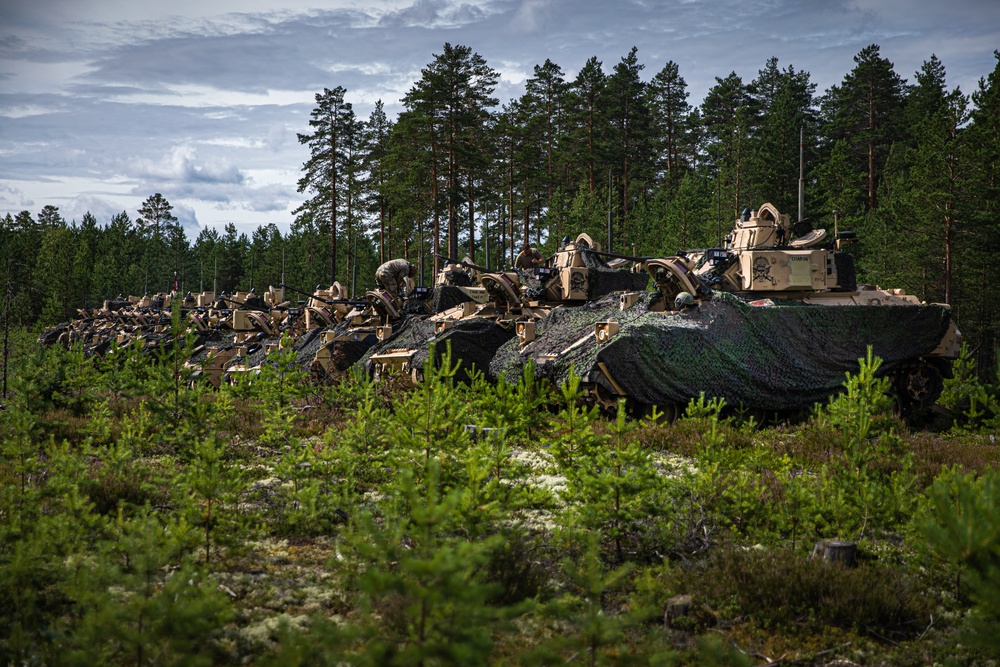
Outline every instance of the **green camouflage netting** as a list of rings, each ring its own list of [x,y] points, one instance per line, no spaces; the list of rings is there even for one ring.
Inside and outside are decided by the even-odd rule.
[[[409,318],[395,331],[390,339],[371,348],[362,360],[366,371],[371,372],[371,355],[398,349],[416,350],[411,362],[411,367],[422,368],[429,355],[429,347],[431,343],[435,344],[435,358],[438,364],[450,345],[453,363],[460,361],[463,370],[474,368],[487,373],[493,358],[499,348],[514,336],[513,330],[498,326],[494,320],[479,318],[470,318],[456,321],[452,327],[435,336],[434,323],[427,318]],[[460,380],[465,374],[460,373]]]
[[[420,338],[426,334],[422,329],[428,329],[431,336],[433,332],[433,325],[423,327],[417,323],[425,322],[428,311],[435,313],[443,311],[472,300],[469,296],[456,287],[447,285],[441,285],[433,288],[429,297],[425,300],[407,299],[403,309],[403,318],[394,324],[399,336],[405,331],[410,331],[413,336]],[[344,371],[354,364],[364,361],[366,366],[373,348],[378,342],[374,333],[366,333],[357,340],[347,340],[337,341],[331,344],[331,371]],[[299,352],[299,362],[311,362],[322,343],[321,333],[328,330],[333,331],[335,336],[345,335],[360,332],[358,328],[346,322],[341,322],[324,329],[318,329],[307,333],[296,347]]]
[[[430,299],[425,303],[429,303],[430,313],[439,313],[459,305],[463,303],[473,301],[473,299],[456,286],[446,285],[439,285],[434,287]],[[411,299],[410,302],[415,301]]]
[[[611,268],[602,260],[600,256],[590,251],[582,250],[580,254],[584,264],[588,270],[588,299],[596,299],[615,292],[630,291],[641,291],[645,290],[649,281],[649,274],[645,272],[633,272],[629,270]],[[544,283],[536,277],[532,270],[518,270],[519,280],[526,287],[528,296],[532,298],[544,297]]]
[[[513,329],[500,326],[493,320],[477,318],[471,318],[457,321],[454,326],[434,338],[437,363],[450,345],[452,362],[460,361],[462,370],[477,369],[488,374],[493,357],[501,346],[515,336]]]
[[[538,323],[535,340],[520,348],[516,339],[501,347],[491,366],[491,375],[517,376],[528,359],[555,354],[555,359],[539,363],[537,375],[558,384],[567,380],[572,366],[577,374],[598,381],[612,393],[610,384],[597,369],[599,361],[605,363],[615,381],[634,399],[650,405],[684,404],[704,391],[708,397],[724,397],[729,405],[779,410],[807,407],[840,390],[847,372],[856,372],[869,344],[883,361],[882,372],[888,373],[907,360],[929,353],[935,348],[947,330],[951,313],[941,306],[822,306],[786,301],[763,307],[754,307],[730,294],[718,293],[697,308],[679,313],[658,313],[647,310],[658,294],[647,292],[629,309],[621,312],[617,295],[575,308],[557,308]],[[595,322],[617,320],[621,330],[608,342],[599,347],[593,334]]]
[[[632,292],[645,290],[649,281],[649,275],[646,271],[634,272],[627,270],[610,268],[598,254],[584,250],[581,254],[584,263],[588,269],[588,298],[595,299],[616,292]]]

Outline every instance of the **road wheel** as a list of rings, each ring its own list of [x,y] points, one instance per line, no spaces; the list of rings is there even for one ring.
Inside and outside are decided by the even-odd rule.
[[[936,367],[925,361],[918,361],[905,365],[896,374],[895,388],[904,412],[914,408],[927,407],[933,404],[939,396],[943,386],[940,372]]]

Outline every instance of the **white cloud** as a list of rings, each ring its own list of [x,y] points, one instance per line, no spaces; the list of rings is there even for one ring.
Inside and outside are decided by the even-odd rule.
[[[0,116],[10,118],[21,118],[29,116],[38,116],[47,114],[55,111],[51,107],[47,107],[39,105],[12,105],[0,107]]]
[[[135,210],[129,210],[120,203],[105,196],[86,194],[81,194],[69,200],[60,207],[60,211],[65,219],[79,223],[83,220],[84,214],[91,213],[101,225],[108,224],[114,216],[124,211],[128,214],[130,218],[135,219],[137,214]]]
[[[511,27],[514,32],[522,32],[533,33],[543,29],[546,25],[549,14],[548,10],[549,4],[548,0],[522,0],[511,21]]]
[[[176,146],[168,155],[157,160],[141,159],[128,166],[130,175],[141,180],[154,185],[158,183],[178,183],[182,184],[199,183],[234,184],[244,183],[245,176],[233,165],[224,160],[214,159],[200,159],[195,149],[189,145]]]
[[[156,105],[179,106],[191,108],[246,107],[265,105],[274,105],[283,106],[307,103],[314,97],[314,91],[296,90],[266,90],[259,92],[244,92],[229,90],[222,90],[208,85],[185,84],[167,86],[160,92],[130,90],[119,97],[120,101],[138,105]],[[229,117],[239,118],[239,113],[229,112]],[[219,112],[213,112],[218,120]]]
[[[34,206],[34,201],[25,195],[21,189],[0,183],[0,210],[8,211],[23,210],[29,209]]]
[[[507,60],[503,60],[494,65],[494,67],[500,75],[501,80],[519,86],[523,86],[528,78],[533,77],[533,68],[526,63]]]

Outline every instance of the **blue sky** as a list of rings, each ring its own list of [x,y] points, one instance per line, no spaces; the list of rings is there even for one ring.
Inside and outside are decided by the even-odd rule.
[[[55,205],[68,220],[79,220],[88,209],[103,223],[124,209],[132,218],[146,196],[162,192],[193,236],[200,226],[234,223],[245,232],[272,221],[286,230],[302,197],[295,189],[307,151],[295,138],[305,130],[317,91],[344,85],[359,117],[366,118],[376,100],[382,99],[391,117],[400,110],[399,101],[445,42],[469,46],[502,75],[496,94],[502,102],[519,95],[534,66],[550,58],[571,78],[590,56],[598,56],[607,72],[635,45],[647,81],[669,60],[677,62],[696,105],[715,81],[733,71],[751,81],[770,56],[810,73],[820,92],[841,81],[861,48],[876,42],[906,80],[934,53],[946,66],[949,84],[970,93],[995,65],[994,50],[1000,48],[1000,0],[757,0],[491,0],[477,3],[446,0],[337,0],[329,2],[237,0],[6,0],[0,7],[0,215]]]

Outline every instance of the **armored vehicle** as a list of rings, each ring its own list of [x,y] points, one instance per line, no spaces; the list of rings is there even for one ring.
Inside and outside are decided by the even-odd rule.
[[[613,265],[604,260],[598,244],[586,234],[580,234],[573,243],[566,239],[561,248],[546,260],[546,265],[527,270],[491,271],[468,261],[450,262],[438,276],[439,283],[452,278],[464,268],[470,280],[478,281],[478,285],[463,288],[476,297],[451,309],[445,309],[423,320],[412,320],[408,325],[376,345],[364,365],[375,376],[396,372],[408,373],[417,381],[431,344],[439,357],[450,349],[453,360],[461,362],[460,373],[473,367],[488,373],[494,356],[499,347],[516,336],[519,340],[531,337],[536,322],[556,307],[574,307],[616,291],[644,289],[649,280],[646,272],[618,268],[624,264],[619,260]]]
[[[284,334],[294,335],[302,330],[301,312],[285,300],[284,288],[269,287],[261,296],[253,290],[227,295],[210,292],[132,296],[106,300],[101,308],[79,310],[77,319],[44,330],[39,340],[42,345],[59,344],[66,346],[81,343],[87,356],[103,356],[116,348],[139,343],[145,351],[152,352],[163,347],[170,348],[175,342],[172,308],[179,306],[183,319],[183,334],[194,333],[197,343],[188,365],[198,367],[196,374],[207,373],[210,381],[217,387],[226,374],[250,371],[257,363],[247,364],[249,358],[275,347]]]
[[[356,302],[331,325],[320,329],[318,347],[314,343],[303,347],[306,352],[312,347],[316,350],[312,368],[314,375],[322,379],[332,378],[345,371],[360,360],[372,347],[388,340],[397,332],[425,320],[434,313],[465,307],[485,301],[486,293],[483,288],[472,286],[472,279],[465,270],[457,266],[447,266],[439,273],[436,284],[432,289],[416,286],[408,279],[404,297],[397,299],[385,291],[378,289],[367,292],[364,301]]]
[[[881,372],[890,376],[904,411],[935,402],[950,360],[956,356],[962,339],[947,305],[923,303],[902,291],[856,284],[853,257],[841,247],[849,234],[824,245],[825,231],[790,225],[787,217],[767,203],[736,220],[724,246],[645,261],[643,265],[653,282],[653,291],[613,294],[575,309],[554,309],[536,324],[533,338],[507,342],[496,354],[490,372],[518,373],[525,363],[536,363],[538,375],[561,384],[573,371],[582,378],[594,399],[610,407],[623,397],[638,406],[657,406],[670,417],[699,395],[724,398],[730,406],[767,411],[806,409],[840,390],[847,372],[855,372],[869,345],[883,361]]]

